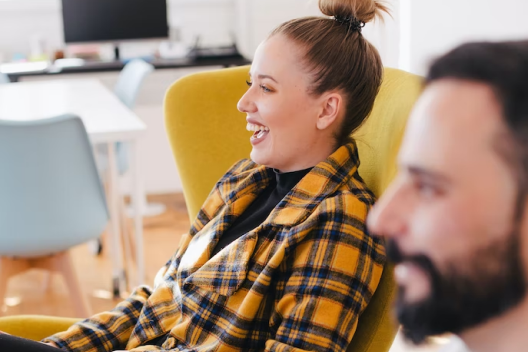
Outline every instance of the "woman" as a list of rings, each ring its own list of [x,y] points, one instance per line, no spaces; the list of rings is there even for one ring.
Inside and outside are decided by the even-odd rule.
[[[51,336],[43,341],[67,351],[162,351],[280,351],[285,350],[344,351],[353,337],[359,316],[367,305],[379,282],[385,258],[383,245],[367,233],[363,223],[374,199],[356,171],[359,164],[355,143],[348,137],[369,115],[382,80],[382,65],[377,50],[361,36],[361,27],[387,9],[374,0],[320,0],[320,8],[327,17],[314,17],[292,20],[278,27],[257,49],[248,82],[249,88],[238,104],[238,109],[247,114],[247,128],[253,132],[251,159],[238,162],[217,183],[173,258],[168,262],[154,288],[140,287],[125,301],[109,312],[104,312],[71,327],[68,331]]]

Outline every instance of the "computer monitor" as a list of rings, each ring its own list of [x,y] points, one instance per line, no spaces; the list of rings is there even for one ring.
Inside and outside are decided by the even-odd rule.
[[[106,42],[117,44],[122,41],[167,38],[169,32],[166,0],[62,0],[62,13],[65,43],[83,43]],[[118,49],[115,54],[118,56]]]

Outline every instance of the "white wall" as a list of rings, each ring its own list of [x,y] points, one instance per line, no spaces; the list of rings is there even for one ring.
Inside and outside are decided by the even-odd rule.
[[[280,24],[290,19],[305,16],[317,16],[321,14],[318,8],[318,4],[317,0],[236,0],[237,19],[238,17],[237,30],[240,35],[239,40],[239,46],[246,56],[251,57],[259,43],[266,38],[273,29]],[[398,67],[399,51],[399,27],[398,23],[399,13],[399,4],[400,0],[390,0],[391,13],[393,17],[385,16],[385,22],[368,23],[363,32],[366,38],[372,42],[379,50],[385,65],[393,67]]]
[[[408,63],[404,67],[415,73],[424,75],[431,60],[460,44],[467,41],[486,40],[507,40],[524,38],[528,40],[528,21],[525,17],[528,13],[528,1],[522,0],[401,0],[409,4],[411,23],[410,23]]]

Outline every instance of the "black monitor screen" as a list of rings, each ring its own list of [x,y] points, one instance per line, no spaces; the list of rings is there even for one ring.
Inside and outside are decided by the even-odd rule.
[[[62,0],[62,8],[64,31],[64,38],[66,43],[113,41],[155,38],[168,38],[168,28],[166,0]]]

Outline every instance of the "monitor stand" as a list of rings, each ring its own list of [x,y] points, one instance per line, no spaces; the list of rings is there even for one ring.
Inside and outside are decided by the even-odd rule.
[[[120,61],[120,51],[119,46],[120,45],[116,44],[114,46],[114,60],[116,61]]]

